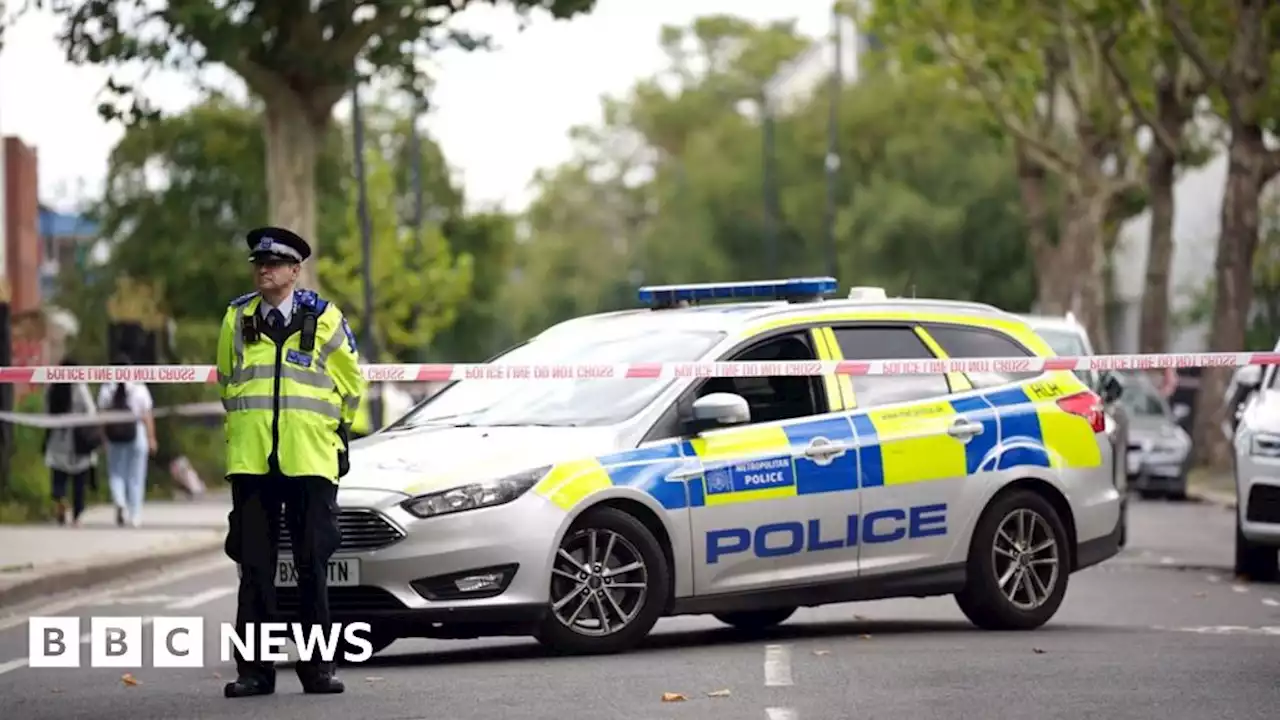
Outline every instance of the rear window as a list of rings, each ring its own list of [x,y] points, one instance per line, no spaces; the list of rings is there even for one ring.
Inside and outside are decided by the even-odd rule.
[[[926,325],[925,328],[949,357],[959,359],[997,357],[1033,357],[1033,353],[1016,341],[996,331],[982,328],[946,325]],[[1032,378],[1038,376],[1039,372],[1018,373],[994,372],[971,372],[965,374],[976,388],[989,388]]]

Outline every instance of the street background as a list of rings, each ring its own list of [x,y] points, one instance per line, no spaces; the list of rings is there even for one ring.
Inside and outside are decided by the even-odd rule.
[[[78,72],[105,72],[112,60],[138,71],[167,58],[223,76],[178,109],[148,103],[148,81],[120,83],[102,98],[102,120],[121,130],[96,189],[57,199],[43,191],[41,147],[4,131],[0,365],[106,364],[121,351],[137,363],[211,363],[226,303],[251,289],[243,233],[262,224],[288,225],[310,239],[316,251],[306,281],[348,314],[365,362],[480,362],[568,317],[634,306],[639,285],[829,275],[849,286],[882,286],[890,295],[976,300],[1013,312],[1074,318],[1098,353],[1272,350],[1280,334],[1280,211],[1272,185],[1280,164],[1271,133],[1280,118],[1280,93],[1269,75],[1280,53],[1272,6],[1247,2],[997,4],[940,0],[760,3],[698,3],[638,5],[617,0],[509,1],[493,10],[512,20],[527,11],[530,38],[582,28],[628,34],[627,12],[660,29],[644,41],[660,63],[599,103],[598,120],[557,130],[572,152],[533,173],[519,203],[474,197],[448,145],[428,131],[448,75],[432,59],[464,51],[500,59],[521,46],[486,48],[423,20],[439,2],[416,0],[326,27],[327,17],[265,32],[261,24],[293,22],[270,12],[239,25],[175,0],[143,28],[117,3],[69,2],[28,16],[11,7],[2,18],[5,46],[52,42]],[[1164,388],[1165,414],[1188,433],[1187,499],[1134,498],[1129,545],[1119,557],[1074,578],[1061,614],[1045,629],[1021,635],[973,632],[948,599],[891,601],[802,611],[768,640],[738,638],[704,618],[664,620],[647,650],[608,661],[548,659],[526,641],[403,642],[349,675],[350,693],[321,709],[280,695],[261,706],[274,717],[598,717],[744,717],[775,707],[770,717],[918,716],[1275,718],[1280,694],[1280,589],[1232,576],[1235,492],[1227,440],[1229,370],[1183,372]],[[226,716],[243,711],[218,699],[228,670],[135,672],[136,686],[109,670],[53,671],[25,667],[25,617],[44,612],[165,614],[183,608],[230,621],[236,571],[220,554],[227,510],[217,413],[161,417],[144,527],[117,528],[101,476],[81,528],[55,526],[40,426],[28,421],[0,422],[0,613],[0,685],[7,718],[125,717]],[[535,93],[462,125],[501,162],[553,108]],[[580,68],[610,65],[608,41],[577,57],[570,43],[541,84],[569,88]],[[435,387],[379,387],[374,424],[386,424]],[[157,407],[216,402],[216,389],[195,385],[151,385]],[[0,412],[41,413],[44,387],[2,385]],[[187,460],[208,491],[188,495],[170,473],[173,460]],[[772,685],[760,673],[765,656],[786,659],[794,679]],[[684,702],[660,703],[662,692],[683,693]]]

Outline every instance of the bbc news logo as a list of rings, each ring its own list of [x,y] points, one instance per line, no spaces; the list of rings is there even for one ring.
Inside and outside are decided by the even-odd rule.
[[[78,617],[33,617],[28,621],[29,666],[35,668],[77,668],[82,666],[82,644],[88,643],[90,650],[89,668],[144,668],[145,627],[148,623],[141,617],[91,617],[88,634],[82,634],[82,620]],[[248,624],[242,636],[232,623],[218,623],[220,658],[223,664],[235,662],[235,651],[249,661],[287,662],[289,658],[284,649],[287,642],[292,641],[302,661],[336,662],[339,658],[356,664],[373,656],[369,623],[332,624],[328,627],[305,627],[299,623],[280,623]],[[151,666],[158,668],[199,668],[205,665],[205,619],[201,617],[153,617],[151,621]]]

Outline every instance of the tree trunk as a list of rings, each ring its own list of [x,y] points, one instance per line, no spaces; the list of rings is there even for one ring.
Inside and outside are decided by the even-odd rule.
[[[264,99],[266,104],[264,128],[269,215],[269,224],[294,231],[307,241],[312,249],[312,259],[303,265],[298,285],[319,290],[314,258],[320,254],[316,223],[316,169],[320,143],[327,125],[327,113],[317,118],[316,114],[308,112],[304,99],[293,93],[282,93]]]
[[[1175,153],[1159,142],[1153,142],[1147,157],[1149,204],[1151,214],[1145,282],[1141,300],[1140,353],[1164,353],[1168,348],[1170,291],[1169,286],[1173,253],[1174,189],[1177,160]]]
[[[1019,148],[1016,157],[1016,169],[1022,206],[1027,225],[1028,241],[1031,248],[1037,286],[1036,308],[1038,312],[1050,314],[1064,313],[1066,308],[1062,293],[1060,248],[1052,243],[1048,231],[1049,212],[1046,197],[1047,174],[1043,167],[1032,160]]]
[[[1215,274],[1216,293],[1210,344],[1210,351],[1237,352],[1243,350],[1252,298],[1252,262],[1259,238],[1259,209],[1261,192],[1268,179],[1265,169],[1266,150],[1261,129],[1256,124],[1233,128],[1229,154],[1229,165],[1220,219],[1221,233],[1218,241]],[[1196,417],[1194,430],[1193,461],[1223,468],[1229,464],[1229,447],[1219,427],[1224,417],[1223,395],[1232,370],[1223,368],[1204,368],[1196,401]]]
[[[1067,300],[1066,309],[1074,313],[1088,333],[1096,351],[1104,353],[1109,344],[1105,311],[1105,290],[1103,282],[1102,262],[1104,255],[1105,220],[1111,197],[1105,190],[1092,188],[1087,185],[1069,190],[1064,207],[1060,245],[1063,249],[1062,262],[1054,271],[1060,278]]]

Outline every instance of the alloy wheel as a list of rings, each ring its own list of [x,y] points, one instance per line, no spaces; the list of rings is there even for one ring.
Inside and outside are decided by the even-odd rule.
[[[1058,541],[1046,519],[1035,511],[1027,508],[1019,508],[1006,515],[997,528],[992,548],[992,562],[997,584],[1007,600],[1020,611],[1036,610],[1049,599],[1058,581],[1061,563]]]
[[[620,533],[608,529],[584,528],[566,538],[556,556],[552,570],[551,597],[553,614],[560,623],[575,633],[598,637],[616,633],[629,625],[644,606],[648,590],[649,572],[639,548]]]

